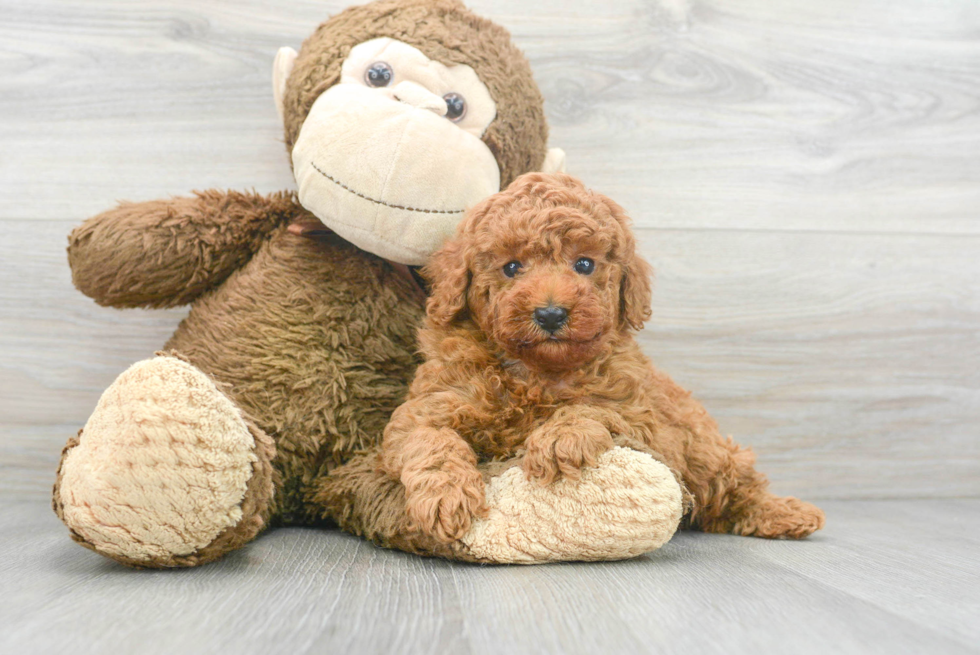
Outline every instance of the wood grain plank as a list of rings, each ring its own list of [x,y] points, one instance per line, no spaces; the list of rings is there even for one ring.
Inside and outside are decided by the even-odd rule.
[[[202,653],[207,652],[322,652],[327,643],[337,653],[347,643],[368,652],[381,652],[381,645],[396,653],[417,652],[424,646],[434,648],[433,652],[468,652],[459,646],[458,615],[443,611],[444,593],[433,567],[422,559],[380,551],[349,535],[308,530],[275,531],[246,550],[224,558],[218,566],[184,571],[133,571],[83,551],[68,539],[64,529],[47,508],[35,503],[18,517],[19,530],[2,529],[4,561],[18,564],[0,570],[6,589],[19,591],[0,600],[4,629],[0,633],[0,652],[45,652],[54,652],[76,643],[78,652]]]
[[[911,236],[672,232],[642,231],[643,247],[658,270],[653,319],[640,338],[648,355],[705,403],[725,432],[759,452],[761,465],[782,493],[813,497],[976,496],[980,491],[980,442],[976,427],[980,418],[980,302],[975,239]]]
[[[973,37],[980,24],[980,10],[969,0],[929,3],[829,0],[812,9],[785,2],[658,1],[624,0],[615,3],[478,1],[472,6],[508,26],[531,59],[546,98],[555,143],[568,151],[571,170],[633,210],[642,225],[655,227],[976,234],[980,229],[980,42]],[[118,198],[141,200],[210,186],[268,191],[292,186],[269,88],[270,63],[278,45],[298,45],[319,21],[347,4],[343,1],[289,3],[159,1],[135,11],[121,1],[43,0],[24,4],[5,0],[0,63],[0,218],[79,219],[103,209]]]
[[[75,546],[46,506],[37,502],[0,504],[0,606],[0,652],[107,652],[181,653],[352,652],[515,654],[534,653],[801,653],[976,653],[976,626],[953,623],[980,600],[975,544],[940,536],[962,514],[980,513],[977,500],[955,511],[935,511],[937,503],[901,502],[830,503],[827,532],[805,542],[777,542],[684,532],[655,554],[620,563],[523,567],[478,567],[423,559],[378,549],[343,533],[303,529],[276,530],[218,563],[194,570],[153,572],[128,570]],[[841,580],[860,567],[854,582],[842,585]],[[945,567],[950,562],[963,562],[969,569]],[[896,541],[894,531],[905,529],[904,538]]]
[[[980,288],[977,283],[978,238],[940,236],[640,230],[641,249],[657,268],[653,318],[639,339],[656,364],[696,394],[719,421],[723,431],[755,449],[777,492],[814,498],[980,496],[980,338]],[[0,444],[7,469],[0,487],[28,495],[48,493],[54,460],[64,441],[82,426],[101,393],[124,368],[158,350],[187,310],[152,312],[99,308],[72,288],[61,244],[71,222],[0,221],[6,239],[0,240],[0,415],[5,428]]]
[[[830,521],[840,524],[839,528],[822,537],[820,550],[806,548],[792,549],[768,542],[760,542],[758,552],[780,567],[868,602],[903,619],[931,626],[965,644],[980,645],[980,595],[969,590],[956,602],[949,602],[967,590],[980,589],[980,533],[975,526],[977,503],[960,501],[886,502],[878,503],[843,503],[831,505]],[[925,533],[943,547],[925,550],[915,536]],[[862,529],[852,529],[859,521]]]

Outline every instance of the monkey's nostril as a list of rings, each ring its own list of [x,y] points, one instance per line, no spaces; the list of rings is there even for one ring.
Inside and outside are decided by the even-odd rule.
[[[561,328],[567,320],[568,314],[565,308],[551,305],[547,307],[539,307],[534,310],[534,319],[537,324],[545,330],[552,333]]]

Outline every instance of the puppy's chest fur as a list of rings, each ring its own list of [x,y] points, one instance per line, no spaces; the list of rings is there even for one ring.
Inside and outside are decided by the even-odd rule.
[[[456,428],[460,435],[471,444],[480,459],[498,459],[512,457],[532,432],[548,420],[561,407],[581,403],[600,406],[606,402],[592,394],[585,380],[570,377],[559,380],[544,380],[527,372],[522,363],[505,361],[489,376],[484,398],[478,404],[480,410],[469,415]]]
[[[680,462],[686,437],[684,430],[678,430],[674,407],[685,392],[664,376],[658,375],[632,339],[620,339],[611,344],[607,353],[581,369],[559,378],[548,378],[529,371],[522,362],[506,358],[479,331],[459,331],[448,334],[423,329],[419,334],[428,360],[419,368],[409,398],[428,397],[421,419],[433,426],[451,428],[471,445],[480,461],[509,458],[516,455],[530,435],[563,408],[575,405],[589,407],[592,415],[605,424],[614,438],[618,435],[641,441]]]

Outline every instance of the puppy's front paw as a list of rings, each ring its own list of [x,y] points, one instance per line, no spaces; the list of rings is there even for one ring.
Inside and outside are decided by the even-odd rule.
[[[549,484],[562,476],[572,479],[579,479],[581,468],[595,466],[599,456],[613,447],[612,437],[608,429],[596,420],[582,420],[571,426],[567,425],[555,430],[547,430],[545,426],[534,432],[525,443],[526,453],[522,466],[528,478],[536,481],[543,485]]]
[[[440,470],[419,472],[404,482],[406,487],[406,508],[410,521],[410,528],[419,530],[443,542],[449,543],[457,540],[468,531],[474,518],[486,516],[487,512],[483,479],[475,469],[470,473],[451,473]]]

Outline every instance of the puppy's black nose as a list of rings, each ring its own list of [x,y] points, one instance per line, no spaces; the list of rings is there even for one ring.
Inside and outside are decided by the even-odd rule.
[[[540,307],[534,310],[534,321],[545,330],[552,333],[558,330],[564,325],[567,320],[568,314],[566,308],[552,306]]]

